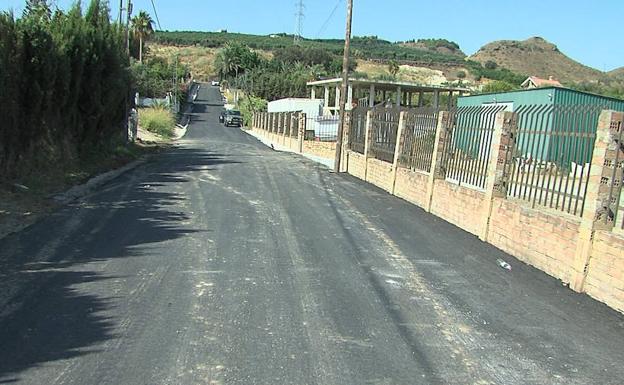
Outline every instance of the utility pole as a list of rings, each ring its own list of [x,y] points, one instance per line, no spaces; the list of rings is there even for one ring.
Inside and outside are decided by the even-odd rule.
[[[352,16],[353,0],[347,0],[347,14],[345,42],[344,49],[343,60],[342,81],[339,105],[340,109],[339,112],[339,123],[337,137],[335,157],[334,168],[334,172],[339,172],[341,160],[343,135],[346,118],[346,110],[345,106],[347,98],[348,88],[349,64],[350,43],[351,37]]]
[[[126,22],[126,47],[128,55],[130,55],[130,25],[133,5],[131,0],[127,0],[127,7],[126,11],[127,15]]]
[[[123,18],[123,0],[120,0],[119,3],[119,8],[118,23],[120,27],[122,26]]]

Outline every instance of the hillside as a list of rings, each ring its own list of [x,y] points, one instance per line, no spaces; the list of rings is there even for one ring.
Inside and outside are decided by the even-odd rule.
[[[624,67],[620,67],[607,73],[608,75],[609,76],[614,79],[619,79],[624,80]]]
[[[507,68],[514,72],[546,78],[552,76],[564,83],[593,82],[605,77],[603,72],[581,64],[568,57],[559,50],[557,46],[539,37],[535,37],[522,41],[503,40],[493,42],[484,46],[476,53],[469,58],[483,64],[489,61],[493,61],[500,67]]]

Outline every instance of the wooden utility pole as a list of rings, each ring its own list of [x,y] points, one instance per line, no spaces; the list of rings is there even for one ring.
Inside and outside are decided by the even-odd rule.
[[[351,36],[352,16],[353,0],[347,0],[347,19],[343,61],[342,82],[339,105],[339,121],[336,146],[334,169],[335,172],[339,173],[342,153],[343,134],[346,120],[346,104],[348,89],[349,63],[350,44]]]

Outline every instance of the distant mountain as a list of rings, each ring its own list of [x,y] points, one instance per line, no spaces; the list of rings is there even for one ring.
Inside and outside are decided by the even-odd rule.
[[[503,40],[490,43],[484,46],[469,58],[484,64],[489,61],[495,62],[499,67],[503,67],[518,73],[546,78],[552,76],[563,83],[594,82],[604,79],[605,73],[577,62],[562,53],[557,46],[539,37],[533,37],[523,41]]]
[[[619,67],[621,68],[618,68],[608,72],[607,74],[611,77],[615,79],[619,79],[624,80],[624,67]]]

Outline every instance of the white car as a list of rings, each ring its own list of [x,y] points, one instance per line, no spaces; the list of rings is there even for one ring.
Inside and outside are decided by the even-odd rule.
[[[218,81],[214,80],[211,82],[212,87],[213,86],[220,86],[220,83]]]

